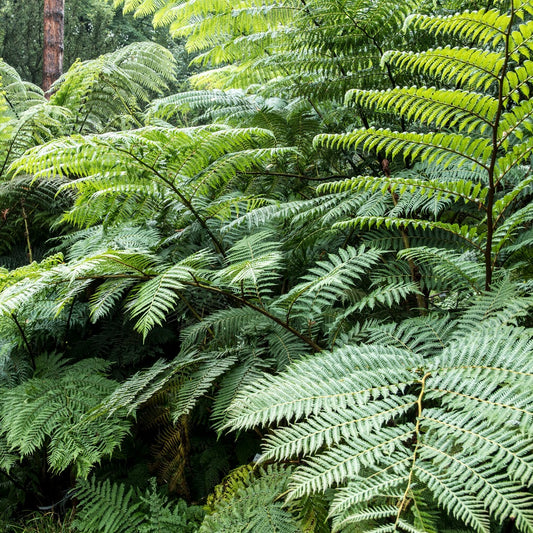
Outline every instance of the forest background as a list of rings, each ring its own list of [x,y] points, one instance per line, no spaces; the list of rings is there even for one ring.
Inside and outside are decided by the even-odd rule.
[[[41,89],[42,1],[4,0],[0,8],[0,345],[0,520],[3,531],[155,532],[494,532],[533,531],[532,460],[533,371],[531,331],[533,147],[533,3],[528,0],[282,0],[115,0],[65,0],[65,71],[46,96]]]

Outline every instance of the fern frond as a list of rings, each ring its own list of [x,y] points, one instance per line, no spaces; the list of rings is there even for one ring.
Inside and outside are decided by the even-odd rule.
[[[210,352],[207,354],[203,354],[200,366],[197,370],[188,375],[186,381],[179,389],[172,406],[172,417],[175,422],[182,416],[190,413],[200,398],[205,395],[219,377],[224,374],[237,362],[237,357],[230,355]]]
[[[105,414],[111,417],[116,411],[127,410],[128,415],[134,412],[159,391],[164,388],[167,383],[174,378],[175,374],[180,371],[202,359],[190,354],[184,354],[177,357],[174,361],[166,362],[160,360],[155,363],[147,370],[138,372],[119,385],[108,398],[106,398],[96,415]]]
[[[116,533],[120,531],[131,533],[137,530],[143,519],[143,515],[139,512],[140,502],[134,502],[134,492],[132,488],[127,489],[123,484],[112,484],[109,479],[102,482],[96,480],[94,476],[87,480],[79,482],[76,489],[76,496],[80,501],[80,508],[77,514],[76,525],[80,530],[86,532],[98,530],[104,533]]]
[[[391,111],[407,119],[438,128],[450,128],[455,127],[460,132],[464,130],[468,133],[476,130],[483,134],[491,127],[497,110],[498,104],[497,100],[489,95],[477,94],[463,90],[446,90],[423,87],[410,87],[412,88],[391,89],[384,91],[369,91],[353,90],[348,92],[346,96],[347,101],[366,108],[373,108],[383,111]]]
[[[242,481],[227,485],[233,490],[222,499],[218,501],[212,513],[207,515],[198,532],[203,533],[222,533],[226,531],[253,531],[259,533],[274,533],[278,532],[297,533],[302,531],[297,520],[276,498],[286,489],[290,469],[285,471],[280,467],[270,467],[260,471],[258,476],[250,476]]]
[[[271,294],[273,286],[279,283],[279,278],[281,271],[283,256],[278,242],[273,239],[273,235],[269,232],[258,232],[241,240],[228,250],[226,261],[228,265],[217,273],[218,283],[227,284],[243,294],[251,292],[254,298],[261,302],[263,297]]]
[[[405,339],[401,349],[377,345],[344,348],[305,359],[275,377],[264,375],[230,406],[230,427],[241,428],[290,421],[290,425],[276,429],[266,440],[264,458],[287,459],[296,455],[305,457],[305,461],[294,472],[288,494],[292,498],[343,486],[330,510],[338,530],[353,521],[374,518],[387,530],[395,531],[401,519],[401,531],[417,531],[416,512],[410,518],[407,512],[412,503],[411,492],[415,478],[418,490],[428,489],[441,508],[477,531],[490,531],[489,515],[500,521],[514,515],[520,530],[527,531],[533,526],[532,497],[521,489],[530,480],[532,464],[528,456],[532,443],[528,429],[531,423],[531,400],[524,391],[530,389],[533,378],[531,332],[509,326],[501,333],[488,324],[468,333],[443,318],[439,331],[432,331],[433,320],[418,319],[412,322],[426,329],[428,341],[419,342],[421,328],[412,335],[413,343]],[[381,506],[385,497],[396,501],[395,511]],[[510,474],[509,464],[516,465],[516,473]],[[365,387],[367,376],[375,388]],[[482,504],[487,496],[491,504]],[[405,324],[404,332],[409,332],[409,325]]]
[[[453,82],[459,86],[466,87],[476,90],[482,89],[486,91],[497,82],[500,71],[504,63],[504,58],[500,53],[487,50],[472,48],[454,48],[447,46],[419,53],[392,51],[385,53],[383,60],[399,68],[444,79],[448,82]]]
[[[131,298],[128,304],[128,308],[133,318],[137,319],[135,328],[145,337],[155,325],[160,325],[165,319],[167,314],[174,309],[177,301],[180,297],[180,293],[186,286],[183,281],[191,282],[195,276],[196,270],[190,267],[187,260],[171,266],[150,280],[142,284]]]
[[[73,465],[80,477],[86,477],[92,467],[104,457],[109,455],[121,442],[128,432],[130,423],[122,418],[96,419],[91,417],[91,411],[110,393],[117,384],[103,375],[101,371],[109,366],[106,362],[96,359],[88,359],[82,362],[66,367],[56,378],[33,378],[16,387],[2,392],[2,430],[11,449],[18,452],[22,457],[32,454],[44,445],[45,440],[49,439],[48,450],[48,457],[51,469],[60,472]]]
[[[414,178],[404,178],[399,176],[394,178],[365,176],[359,176],[339,182],[331,182],[318,187],[316,192],[341,192],[347,190],[369,190],[373,192],[379,190],[383,193],[388,191],[402,195],[406,192],[415,193],[439,200],[443,196],[450,196],[455,197],[455,201],[461,199],[465,202],[473,202],[481,205],[488,192],[487,189],[482,189],[482,184],[476,184],[471,181],[461,180],[448,182],[441,180],[426,180]]]
[[[451,133],[418,133],[396,132],[386,129],[369,128],[358,130],[345,134],[323,134],[316,136],[314,143],[329,148],[355,148],[360,146],[367,151],[383,152],[388,156],[393,157],[400,153],[405,157],[419,158],[423,161],[449,164],[456,162],[470,163],[474,166],[486,168],[491,146],[490,140],[485,138],[474,139],[463,135]]]
[[[478,11],[461,13],[449,16],[432,16],[416,14],[408,17],[405,22],[405,28],[410,26],[422,29],[428,30],[433,34],[437,36],[441,34],[457,35],[463,39],[490,45],[495,48],[504,38],[506,30],[510,21],[510,16],[495,9],[482,9]]]
[[[95,59],[83,62],[76,62],[53,86],[54,92],[51,97],[51,103],[70,109],[74,113],[73,133],[98,132],[110,127],[119,116],[129,116],[129,120],[138,125],[137,113],[141,104],[148,101],[150,91],[161,92],[174,77],[175,60],[170,52],[154,42],[138,42]]]
[[[340,249],[338,255],[329,254],[328,261],[321,261],[316,264],[305,277],[303,281],[294,287],[280,299],[279,304],[287,308],[289,316],[294,308],[295,315],[312,316],[319,316],[325,308],[330,307],[336,302],[345,298],[346,290],[360,280],[361,276],[380,261],[381,255],[379,251],[372,249],[366,249],[364,246],[358,249],[350,247],[345,250]]]

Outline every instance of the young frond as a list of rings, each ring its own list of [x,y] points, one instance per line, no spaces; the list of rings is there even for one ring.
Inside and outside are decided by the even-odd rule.
[[[466,40],[470,40],[484,45],[489,44],[493,47],[495,47],[504,40],[506,30],[508,27],[510,20],[509,14],[502,13],[496,9],[482,9],[478,11],[468,12],[446,16],[432,16],[416,14],[407,17],[405,23],[405,27],[413,27],[427,30],[436,36],[444,34],[452,35],[456,35]]]
[[[0,93],[0,102],[6,102],[8,105],[6,111],[11,118],[16,118],[18,114],[29,109],[34,106],[42,104],[46,102],[43,92],[41,88],[31,83],[22,80],[16,69],[6,63],[0,59],[0,81],[2,89]]]
[[[426,180],[418,178],[397,176],[389,177],[358,176],[339,182],[331,182],[321,185],[317,188],[318,192],[342,192],[346,190],[356,191],[363,190],[377,191],[395,193],[400,196],[407,192],[425,196],[436,201],[452,197],[455,201],[462,200],[466,203],[473,202],[481,206],[488,192],[480,183],[477,184],[469,180],[456,180],[447,182],[443,180]]]
[[[496,84],[505,60],[501,53],[475,48],[454,48],[447,46],[419,53],[395,51],[386,53],[383,60],[397,68],[441,79],[446,82],[475,91],[479,90],[488,91],[490,87]]]

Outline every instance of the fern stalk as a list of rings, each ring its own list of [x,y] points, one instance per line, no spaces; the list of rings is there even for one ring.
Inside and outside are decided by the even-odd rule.
[[[30,265],[33,261],[33,256],[31,243],[30,238],[29,230],[28,219],[25,207],[25,202],[23,197],[20,201],[21,206],[21,210],[24,223],[24,227],[25,229],[24,234],[28,251],[28,258]]]
[[[30,358],[31,364],[34,371],[36,370],[35,356],[28,339],[21,325],[16,316],[16,315],[12,314],[11,317],[15,324],[20,334],[24,344],[26,347],[28,354]]]
[[[419,290],[415,295],[416,301],[418,305],[420,315],[423,316],[427,314],[428,303],[422,292],[422,288],[420,286],[420,273],[418,268],[412,258],[408,258],[408,263],[412,280],[419,289]],[[411,248],[409,237],[404,226],[400,226],[399,230],[403,241],[404,247],[407,250]],[[383,160],[383,169],[387,178],[390,178],[390,169],[387,160]],[[390,192],[395,208],[398,204],[398,198],[395,192],[389,188]]]
[[[498,154],[499,140],[498,132],[503,108],[503,103],[504,83],[507,72],[508,63],[510,58],[509,50],[509,46],[515,12],[514,1],[511,1],[509,23],[505,35],[505,41],[504,62],[501,71],[498,83],[498,103],[492,127],[492,151],[490,163],[488,169],[488,192],[486,200],[487,220],[487,236],[484,254],[485,266],[485,290],[489,290],[492,283],[493,266],[492,261],[492,251],[494,227],[493,212],[496,191],[495,174],[495,168]]]
[[[420,381],[421,386],[421,390],[416,402],[417,408],[417,414],[414,432],[414,438],[416,441],[414,447],[411,468],[404,493],[398,505],[398,511],[394,525],[394,530],[396,530],[402,513],[406,508],[408,503],[409,495],[413,481],[413,477],[417,460],[418,449],[420,444],[420,422],[422,419],[422,413],[423,409],[422,402],[424,396],[427,378],[431,375],[431,372],[426,372]]]
[[[309,346],[316,352],[321,352],[322,348],[311,338],[303,334],[291,326],[286,322],[261,307],[257,306],[245,298],[244,298],[232,293],[213,286],[206,285],[197,281],[192,283],[183,282],[184,284],[204,289],[208,291],[223,295],[258,312],[276,323],[293,334]]]

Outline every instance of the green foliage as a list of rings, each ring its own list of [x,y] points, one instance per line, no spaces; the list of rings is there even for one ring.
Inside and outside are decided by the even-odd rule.
[[[529,187],[530,175],[516,182],[508,175],[527,163],[531,155],[531,114],[533,110],[527,99],[529,95],[528,81],[531,76],[531,23],[527,16],[532,11],[528,3],[515,1],[507,15],[494,9],[449,18],[412,15],[406,22],[407,27],[419,27],[436,34],[459,35],[470,44],[462,47],[447,46],[420,52],[391,51],[382,58],[388,64],[425,79],[438,80],[439,87],[396,88],[382,91],[353,89],[347,93],[347,100],[357,106],[400,115],[403,124],[410,121],[415,131],[394,131],[382,128],[362,128],[349,133],[319,135],[314,141],[328,148],[358,148],[393,159],[401,154],[404,160],[420,160],[443,168],[437,184],[433,181],[414,179],[396,181],[371,178],[357,178],[338,186],[380,189],[395,196],[418,191],[422,194],[445,194],[452,198],[474,203],[485,215],[475,226],[393,217],[358,217],[340,226],[415,227],[444,230],[462,238],[484,253],[486,288],[490,286],[493,271],[501,249],[511,240],[516,226],[529,222],[528,211],[515,211],[515,220],[506,220],[505,213],[524,189]],[[445,176],[449,165],[468,168],[480,173],[480,180],[455,182]]]
[[[3,90],[0,102],[0,154],[3,160],[0,229],[5,268],[0,273],[0,412],[1,504],[18,518],[19,508],[53,507],[78,480],[76,528],[82,531],[194,531],[419,532],[532,530],[531,347],[531,195],[532,108],[530,102],[533,9],[529,2],[478,2],[304,1],[264,2],[117,0],[129,12],[148,16],[185,39],[204,69],[190,80],[199,90],[167,95],[176,64],[169,52],[152,43],[140,43],[76,65],[58,81],[50,102],[6,65],[2,67]],[[145,487],[152,475],[163,488]],[[205,515],[190,502],[206,502]]]
[[[182,499],[174,503],[166,497],[159,493],[154,480],[144,494],[127,487],[120,483],[112,483],[108,480],[101,482],[92,477],[89,480],[79,483],[75,493],[79,501],[79,509],[74,523],[76,531],[85,532],[100,531],[104,533],[124,533],[129,532],[156,533],[163,531],[178,531],[186,533],[191,533],[195,532],[204,515],[201,508],[193,506],[188,507]]]
[[[137,20],[130,16],[124,16],[103,0],[71,0],[65,2],[64,63],[66,71],[78,58],[83,61],[91,59],[138,41],[155,40],[160,44],[166,45],[168,40],[163,33],[155,31],[147,21]],[[42,77],[43,11],[43,0],[28,0],[22,3],[16,0],[4,0],[0,9],[0,57],[15,68],[25,80],[40,85]]]
[[[280,468],[268,467],[256,476],[246,469],[232,473],[228,479],[224,480],[220,491],[215,490],[216,497],[212,499],[210,503],[211,511],[206,517],[198,533],[211,533],[228,531],[243,532],[253,531],[260,533],[296,533],[302,531],[295,517],[284,507],[282,502],[276,501],[281,493],[286,489],[290,470],[286,471]]]
[[[107,130],[119,127],[123,129],[133,124],[140,125],[137,115],[140,111],[140,104],[148,101],[151,93],[161,92],[174,77],[175,61],[170,52],[161,46],[150,42],[143,42],[130,45],[92,60],[74,63],[67,73],[54,83],[51,103],[72,109],[73,117],[72,132],[81,133]]]
[[[306,460],[293,474],[288,493],[290,499],[339,486],[330,508],[335,530],[342,530],[349,523],[380,520],[391,530],[416,531],[417,507],[427,501],[427,490],[439,506],[477,531],[490,531],[489,514],[500,521],[513,515],[520,531],[529,531],[533,526],[530,497],[522,488],[531,484],[533,469],[530,459],[530,401],[527,392],[531,385],[531,331],[505,326],[495,318],[492,323],[465,328],[459,323],[439,338],[433,330],[426,331],[429,338],[438,339],[439,348],[426,357],[420,330],[414,336],[419,346],[411,347],[401,341],[402,348],[381,344],[349,346],[306,359],[278,376],[265,376],[244,390],[230,408],[230,427],[241,429],[290,421],[289,425],[277,429],[266,439],[262,460],[286,460],[292,457],[302,457]],[[429,319],[417,320],[419,324],[430,324]]]
[[[110,455],[128,433],[130,423],[117,416],[112,419],[94,418],[90,412],[117,386],[115,382],[105,377],[104,372],[108,366],[105,361],[90,358],[73,365],[66,366],[59,356],[53,354],[47,357],[43,355],[36,360],[36,376],[13,388],[1,390],[2,408],[0,415],[2,423],[2,433],[10,450],[17,453],[21,458],[33,454],[47,443],[48,462],[52,471],[60,472],[72,465],[79,477],[86,477],[92,467],[104,457]]]

